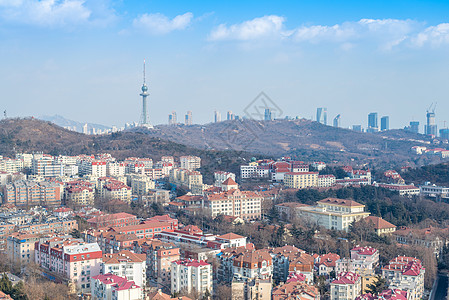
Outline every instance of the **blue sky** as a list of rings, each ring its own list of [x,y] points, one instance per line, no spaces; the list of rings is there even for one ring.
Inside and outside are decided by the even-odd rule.
[[[359,1],[207,1],[170,1],[44,0],[0,0],[0,110],[7,110],[9,116],[33,116],[59,114],[74,120],[121,126],[126,122],[138,121],[140,116],[140,92],[143,58],[147,59],[147,76],[150,89],[150,118],[153,124],[166,123],[168,114],[174,110],[180,120],[187,110],[192,110],[194,123],[206,123],[212,121],[214,109],[220,110],[223,117],[229,109],[242,116],[244,107],[263,90],[271,97],[286,115],[310,118],[315,115],[316,106],[328,107],[328,121],[340,113],[345,127],[355,124],[367,125],[367,113],[374,111],[389,116],[391,127],[401,128],[413,119],[425,122],[425,111],[432,102],[437,102],[437,120],[440,128],[449,118],[448,84],[449,72],[449,1]]]

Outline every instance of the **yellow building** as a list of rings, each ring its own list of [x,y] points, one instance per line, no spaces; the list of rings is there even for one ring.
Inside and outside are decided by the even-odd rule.
[[[318,186],[318,172],[289,172],[284,175],[284,185],[290,188],[299,189]]]
[[[327,198],[320,201],[318,201],[316,206],[305,206],[297,208],[298,216],[307,219],[312,222],[327,229],[342,230],[348,231],[349,227],[352,222],[360,220],[369,216],[369,213],[364,211],[365,205],[356,202],[351,200],[332,198]]]

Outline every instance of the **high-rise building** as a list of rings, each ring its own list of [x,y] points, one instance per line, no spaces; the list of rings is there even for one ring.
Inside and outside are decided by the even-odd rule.
[[[441,140],[442,139],[449,140],[449,128],[443,128],[445,129],[440,129],[439,131]]]
[[[227,114],[227,120],[234,120],[235,118],[235,116],[233,112],[232,111],[228,111]]]
[[[327,125],[327,108],[323,107],[319,108],[317,108],[317,110],[316,121],[322,124]]]
[[[419,133],[419,125],[420,125],[419,121],[411,121],[410,124],[409,129],[410,131],[415,133]]]
[[[146,85],[145,70],[145,61],[144,59],[143,72],[143,82],[142,89],[141,87],[142,92],[140,95],[142,98],[142,109],[141,116],[140,125],[144,127],[150,128],[152,127],[149,121],[148,115],[147,104],[147,98],[149,95],[148,90],[148,86]]]
[[[362,132],[362,126],[360,125],[352,125],[352,129],[353,131]]]
[[[434,106],[432,110],[433,103],[430,108],[427,111],[426,117],[427,121],[425,127],[425,133],[426,135],[437,136],[437,127],[435,119],[435,108]]]
[[[177,118],[175,110],[174,112],[173,110],[171,114],[169,114],[168,121],[169,125],[176,125],[177,123]]]
[[[389,116],[383,116],[381,119],[381,131],[389,130],[390,129],[389,126]]]
[[[375,112],[368,114],[368,125],[367,132],[376,132],[379,130],[378,123],[378,114]]]
[[[220,122],[221,122],[221,116],[220,112],[216,110],[215,112],[214,110],[214,121],[215,123]]]
[[[334,118],[333,123],[333,127],[337,127],[337,128],[341,127],[341,115],[339,114]]]
[[[190,111],[189,110],[185,116],[185,125],[188,126],[192,125],[192,112]]]
[[[83,134],[88,134],[88,125],[86,122],[83,126]]]
[[[264,120],[267,121],[271,121],[272,119],[272,114],[271,109],[267,108],[266,108],[264,112]]]

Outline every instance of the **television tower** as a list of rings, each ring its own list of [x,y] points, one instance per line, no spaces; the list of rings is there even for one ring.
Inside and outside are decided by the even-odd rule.
[[[140,122],[140,126],[149,128],[153,128],[153,127],[149,122],[147,106],[147,97],[149,96],[147,84],[146,86],[145,62],[145,58],[144,60],[143,69],[143,82],[142,89],[141,87],[142,93],[139,95],[142,96],[142,110]]]

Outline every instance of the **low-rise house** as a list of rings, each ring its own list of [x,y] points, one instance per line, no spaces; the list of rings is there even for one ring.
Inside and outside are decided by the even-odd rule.
[[[321,255],[317,257],[315,261],[315,265],[318,270],[318,275],[330,276],[331,272],[336,272],[336,261],[340,259],[340,255],[333,253],[329,253],[327,254]]]
[[[404,227],[399,228],[393,233],[393,237],[395,238],[398,243],[413,246],[417,246],[431,249],[437,257],[438,257],[447,241],[445,236],[448,236],[449,230],[447,229],[441,229],[430,226],[430,227],[422,229],[416,229]]]
[[[389,235],[396,231],[396,226],[383,219],[379,217],[373,216],[369,216],[364,219],[367,223],[373,227],[373,229],[378,236],[385,235]]]

